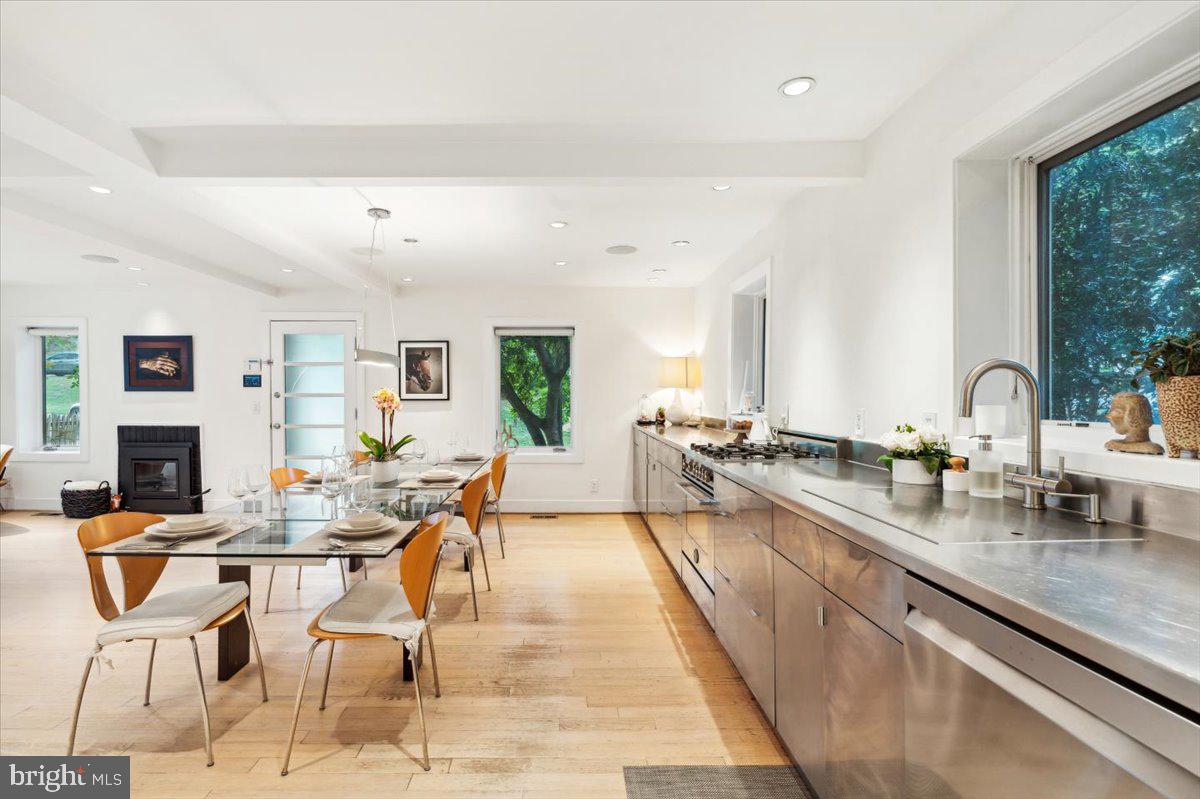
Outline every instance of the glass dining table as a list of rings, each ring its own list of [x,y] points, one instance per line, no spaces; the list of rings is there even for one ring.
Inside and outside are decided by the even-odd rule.
[[[326,529],[331,521],[358,511],[348,505],[344,497],[332,499],[322,495],[320,484],[297,484],[277,492],[269,492],[253,514],[243,502],[234,502],[204,510],[207,514],[228,517],[229,523],[211,534],[179,541],[161,541],[145,533],[88,551],[88,557],[172,557],[211,558],[217,561],[219,583],[241,581],[250,586],[252,565],[302,565],[310,559],[314,566],[332,558],[346,559],[349,571],[358,571],[365,560],[382,559],[405,546],[422,518],[448,505],[459,485],[483,470],[486,460],[441,462],[436,466],[458,472],[463,479],[445,484],[426,484],[418,479],[429,464],[405,463],[396,482],[371,484],[365,509],[375,510],[399,521],[389,532],[362,541],[339,539],[338,533]],[[228,680],[250,661],[249,627],[241,618],[218,629],[218,680]],[[368,475],[358,475],[350,479],[369,481]]]

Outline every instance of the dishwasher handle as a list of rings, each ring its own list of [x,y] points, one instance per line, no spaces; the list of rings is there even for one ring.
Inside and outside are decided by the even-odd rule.
[[[675,485],[701,506],[708,507],[719,505],[719,502],[713,498],[705,496],[689,483],[680,481]]]

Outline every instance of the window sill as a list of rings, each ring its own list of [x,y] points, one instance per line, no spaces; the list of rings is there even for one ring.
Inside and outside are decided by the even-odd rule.
[[[1104,450],[1104,442],[1117,437],[1111,428],[1106,429],[1072,430],[1058,432],[1050,429],[1043,429],[1043,469],[1056,469],[1058,456],[1063,456],[1068,471],[1137,482],[1174,486],[1195,490],[1200,489],[1200,460],[1188,457],[1169,458],[1165,455],[1148,455]],[[1026,438],[1023,436],[993,440],[993,446],[1010,463],[1023,465],[1026,461]],[[963,437],[958,437],[953,440],[952,450],[955,454],[969,456],[978,446],[977,442]],[[1152,439],[1161,443],[1161,435],[1152,435]]]
[[[583,456],[581,452],[574,450],[563,452],[535,451],[523,451],[519,449],[510,454],[510,463],[540,464],[580,464],[584,462]]]
[[[68,451],[64,450],[52,451],[26,451],[14,450],[11,456],[11,462],[88,462],[90,459],[86,451],[80,450]]]

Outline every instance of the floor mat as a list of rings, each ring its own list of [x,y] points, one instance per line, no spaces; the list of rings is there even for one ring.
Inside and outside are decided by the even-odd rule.
[[[642,767],[628,766],[623,769],[628,799],[812,799],[796,769],[790,766],[656,766]]]

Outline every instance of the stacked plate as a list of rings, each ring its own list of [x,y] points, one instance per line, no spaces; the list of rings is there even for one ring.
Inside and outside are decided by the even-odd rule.
[[[443,483],[449,483],[462,480],[462,475],[458,472],[453,470],[441,468],[434,468],[421,473],[418,477],[422,482],[442,484]]]
[[[385,516],[377,512],[365,512],[343,519],[334,521],[327,525],[327,530],[337,533],[340,537],[349,538],[367,538],[383,534],[391,531],[400,523],[397,519]]]
[[[310,473],[300,480],[302,483],[308,485],[319,485],[323,479],[322,473]]]
[[[228,520],[223,517],[201,514],[172,517],[161,522],[149,525],[145,528],[145,532],[157,538],[171,540],[176,540],[201,537],[215,532],[225,527]]]
[[[464,452],[454,456],[454,461],[465,462],[477,462],[485,459],[482,454],[470,452]]]

